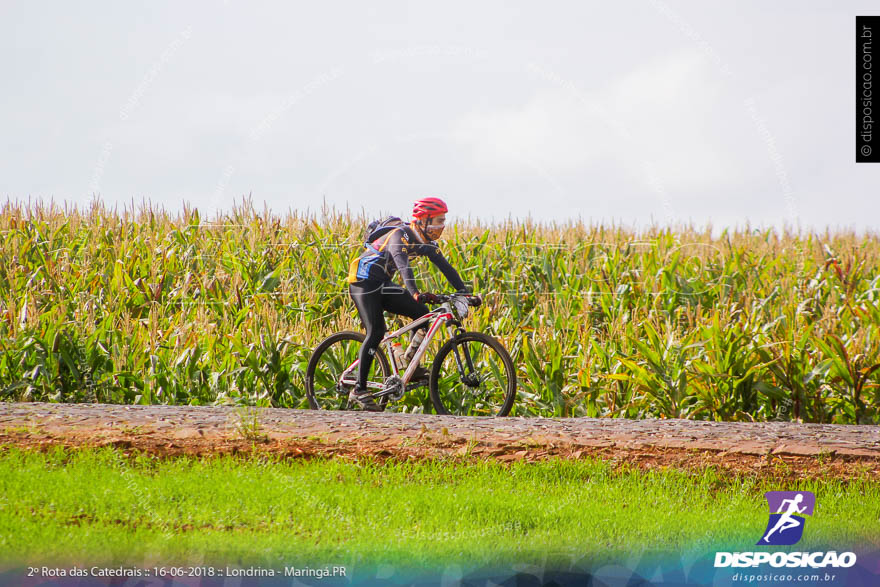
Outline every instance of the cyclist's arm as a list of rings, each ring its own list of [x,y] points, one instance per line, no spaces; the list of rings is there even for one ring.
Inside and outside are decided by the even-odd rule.
[[[466,291],[468,290],[457,271],[449,263],[443,255],[438,246],[434,243],[430,243],[426,246],[429,248],[428,257],[440,270],[453,288],[457,291]]]
[[[413,245],[403,240],[404,233],[403,230],[396,229],[390,234],[386,247],[401,277],[408,292],[414,296],[419,293],[412,269],[409,263],[408,252],[408,247]]]

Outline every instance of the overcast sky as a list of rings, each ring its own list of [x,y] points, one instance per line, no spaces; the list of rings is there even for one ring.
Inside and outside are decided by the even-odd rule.
[[[0,199],[37,197],[84,204],[96,195],[111,205],[148,199],[174,211],[186,200],[209,217],[251,192],[256,203],[277,210],[319,208],[323,200],[340,207],[407,214],[413,198],[439,194],[459,217],[610,220],[629,225],[687,222],[719,226],[752,225],[877,228],[880,215],[880,164],[854,163],[854,15],[878,13],[877,2],[695,2],[636,0],[625,2],[277,2],[1,2],[0,7],[0,135]]]

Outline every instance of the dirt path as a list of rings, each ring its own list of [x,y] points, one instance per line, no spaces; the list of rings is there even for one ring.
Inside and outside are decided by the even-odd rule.
[[[711,465],[723,471],[784,477],[867,477],[880,480],[880,426],[853,426],[786,423],[726,423],[680,420],[556,419],[534,418],[475,418],[429,415],[215,407],[40,404],[1,403],[0,408],[0,442],[33,447],[64,446],[112,446],[164,455],[192,454],[199,455],[265,451],[293,457],[334,456],[344,458],[364,456],[404,459],[434,457],[489,458],[504,462],[555,457],[574,458],[597,456],[619,464],[629,463],[644,468],[670,467],[696,469]]]

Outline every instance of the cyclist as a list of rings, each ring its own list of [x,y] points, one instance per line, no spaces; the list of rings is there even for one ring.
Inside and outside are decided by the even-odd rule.
[[[436,243],[445,228],[447,206],[440,198],[426,197],[415,202],[410,224],[401,223],[367,244],[361,255],[352,262],[348,278],[349,291],[366,331],[366,337],[359,352],[359,368],[356,386],[349,395],[349,401],[369,411],[382,410],[370,396],[366,386],[367,378],[375,353],[386,333],[383,310],[417,319],[430,311],[426,304],[439,302],[436,294],[420,292],[408,260],[420,256],[426,256],[437,266],[452,286],[459,292],[467,291],[460,276],[444,257]],[[423,338],[427,324],[414,333],[406,358],[410,359]],[[414,373],[414,380],[427,378],[427,370],[419,365]],[[395,271],[400,273],[405,289],[391,282]]]

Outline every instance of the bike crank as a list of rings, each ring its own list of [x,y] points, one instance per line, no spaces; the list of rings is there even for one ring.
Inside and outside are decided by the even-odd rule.
[[[398,375],[392,375],[385,380],[383,389],[380,391],[373,394],[375,399],[376,398],[387,396],[390,401],[399,401],[403,396],[405,391],[402,380]]]

